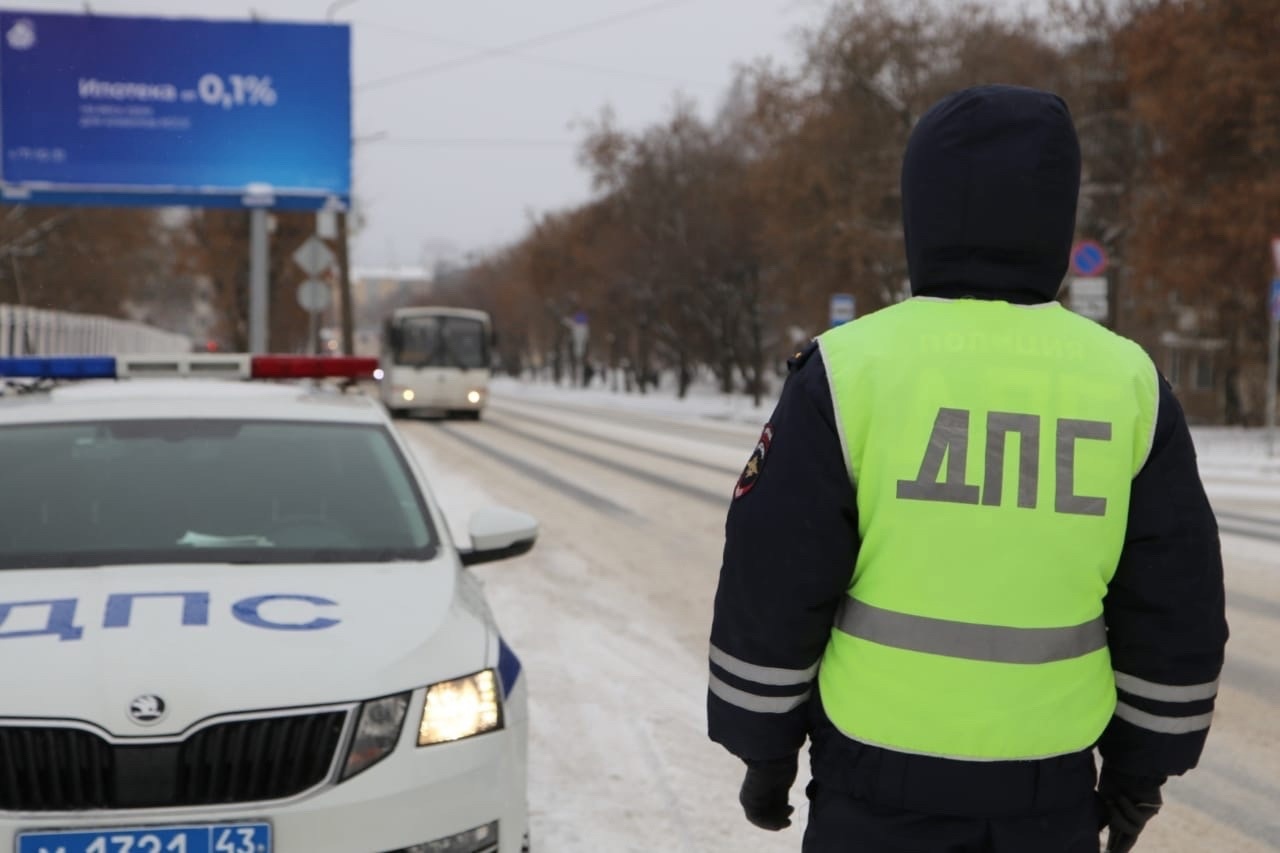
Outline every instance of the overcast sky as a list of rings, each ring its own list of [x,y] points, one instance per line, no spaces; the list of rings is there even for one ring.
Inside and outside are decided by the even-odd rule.
[[[532,214],[574,206],[589,196],[588,178],[575,159],[582,124],[610,104],[622,126],[634,130],[663,119],[677,92],[692,97],[708,115],[727,89],[735,66],[767,55],[788,66],[797,60],[797,30],[822,20],[830,0],[365,0],[138,0],[89,0],[98,13],[244,18],[252,10],[267,20],[323,20],[334,4],[336,18],[353,24],[354,135],[358,141],[353,154],[355,196],[367,222],[354,247],[355,263],[364,266],[417,265],[436,257],[488,250],[520,238]],[[81,11],[84,0],[27,0],[4,5],[31,11]],[[485,50],[533,42],[517,51],[482,57]],[[1017,7],[1030,0],[987,0],[1000,7]]]

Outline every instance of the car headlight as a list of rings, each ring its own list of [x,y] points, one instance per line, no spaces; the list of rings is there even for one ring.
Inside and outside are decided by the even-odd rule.
[[[341,779],[346,780],[379,762],[393,751],[402,730],[411,694],[406,693],[365,702],[361,707],[356,731],[349,748]]]
[[[476,674],[432,685],[428,687],[419,729],[418,745],[423,746],[454,741],[502,728],[503,723],[496,677],[493,670],[484,670]]]

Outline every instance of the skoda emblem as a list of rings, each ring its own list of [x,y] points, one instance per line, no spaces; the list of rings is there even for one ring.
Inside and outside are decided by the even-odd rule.
[[[159,696],[149,694],[139,696],[131,701],[128,708],[129,718],[139,725],[153,725],[159,722],[166,716],[167,710],[164,700]]]

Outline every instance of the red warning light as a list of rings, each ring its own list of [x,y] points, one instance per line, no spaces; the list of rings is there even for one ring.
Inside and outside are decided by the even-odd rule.
[[[355,380],[371,379],[378,366],[378,358],[352,357],[317,357],[274,355],[260,355],[252,357],[251,377],[255,379],[306,379],[343,378]]]

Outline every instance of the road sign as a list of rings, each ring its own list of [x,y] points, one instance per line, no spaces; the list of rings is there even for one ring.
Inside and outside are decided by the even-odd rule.
[[[1108,288],[1107,279],[1102,277],[1078,277],[1071,280],[1069,294],[1071,310],[1081,315],[1097,321],[1105,320],[1109,317]]]
[[[301,284],[297,291],[297,299],[300,306],[309,313],[316,314],[325,310],[330,302],[330,287],[323,282],[313,279],[308,279]]]
[[[1280,273],[1277,278],[1272,280],[1270,288],[1270,296],[1269,301],[1270,317],[1273,322],[1280,322]]]
[[[832,327],[854,320],[856,315],[856,297],[851,294],[838,293],[831,296],[830,301],[830,322]]]
[[[338,239],[337,215],[335,211],[331,210],[322,210],[316,212],[316,235],[321,238],[327,240]]]
[[[1091,240],[1080,240],[1073,245],[1070,256],[1072,272],[1081,277],[1094,277],[1099,276],[1107,269],[1108,261],[1105,250],[1098,242]]]
[[[570,318],[566,318],[565,322],[570,331],[573,353],[576,360],[584,357],[589,339],[589,319],[586,311],[578,311]]]
[[[4,137],[0,160],[0,201],[40,204],[177,205],[295,209],[346,208],[350,191],[351,137],[350,28],[345,24],[303,24],[258,20],[239,21],[0,11],[0,122]]]
[[[333,253],[324,242],[312,234],[293,254],[294,261],[310,276],[317,276],[332,266],[336,259]]]
[[[1280,277],[1280,236],[1274,237],[1273,238],[1271,243],[1276,275]]]

